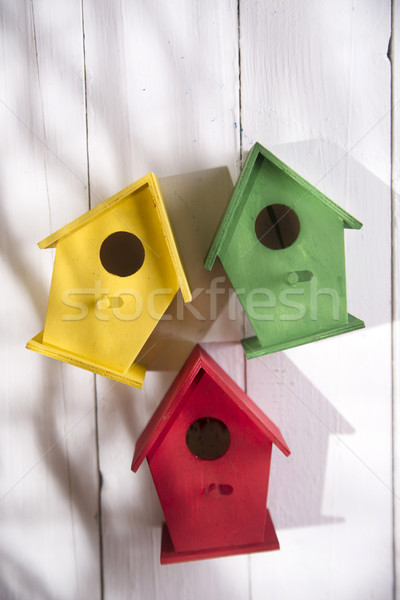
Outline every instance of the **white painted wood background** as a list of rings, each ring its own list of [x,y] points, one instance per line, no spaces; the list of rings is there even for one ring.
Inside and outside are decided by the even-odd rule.
[[[399,242],[395,236],[399,210],[399,120],[391,109],[400,100],[400,87],[395,71],[400,18],[398,2],[386,0],[115,0],[2,0],[0,60],[1,177],[0,264],[1,275],[0,530],[0,599],[173,599],[246,600],[277,599],[399,600],[399,549],[394,532],[400,530],[398,452],[400,359],[399,298]],[[346,231],[349,311],[366,322],[367,329],[245,363],[239,340],[247,327],[243,315],[229,320],[226,287],[216,322],[198,321],[186,311],[184,321],[176,320],[178,301],[171,308],[172,321],[163,322],[146,348],[149,371],[141,392],[24,350],[26,341],[43,328],[53,260],[52,251],[39,251],[36,242],[152,169],[160,177],[193,288],[206,288],[211,280],[200,265],[249,147],[259,141],[365,224],[361,231]],[[135,442],[195,341],[204,341],[208,350],[281,429],[293,453],[289,460],[274,452],[269,503],[282,546],[279,552],[160,567],[159,559],[162,512],[146,465],[134,476],[129,469]],[[197,309],[206,310],[208,296],[199,293]],[[212,276],[224,275],[218,266]]]

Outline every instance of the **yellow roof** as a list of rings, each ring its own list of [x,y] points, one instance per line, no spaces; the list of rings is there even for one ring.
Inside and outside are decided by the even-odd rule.
[[[184,301],[189,303],[192,298],[190,289],[181,259],[178,250],[167,212],[163,195],[158,179],[154,173],[149,173],[143,177],[109,198],[38,243],[38,246],[42,249],[55,247],[58,241],[76,231],[108,210],[110,210],[118,203],[134,192],[145,186],[149,186],[166,241],[168,249],[177,277]]]

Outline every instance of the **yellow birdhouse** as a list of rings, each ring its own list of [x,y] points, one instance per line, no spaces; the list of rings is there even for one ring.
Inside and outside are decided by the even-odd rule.
[[[57,248],[44,330],[27,343],[27,348],[93,372],[139,388],[143,383],[146,368],[133,362],[180,287],[185,302],[191,301],[191,293],[176,245],[158,180],[154,174],[150,173],[37,244],[42,248]]]

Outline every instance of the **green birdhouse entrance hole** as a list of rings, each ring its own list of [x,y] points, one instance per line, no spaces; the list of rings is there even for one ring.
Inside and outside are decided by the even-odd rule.
[[[296,240],[300,231],[300,222],[294,210],[283,204],[273,204],[267,206],[260,211],[255,222],[255,232],[258,239],[264,246],[274,250],[284,249],[292,245]]]

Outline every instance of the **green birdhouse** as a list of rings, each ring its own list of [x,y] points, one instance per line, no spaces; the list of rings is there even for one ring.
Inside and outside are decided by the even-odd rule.
[[[344,236],[344,228],[360,229],[362,224],[338,206],[258,143],[251,149],[205,261],[206,269],[211,270],[218,255],[257,336],[241,340],[247,357],[253,358],[365,327],[364,322],[347,313]]]

